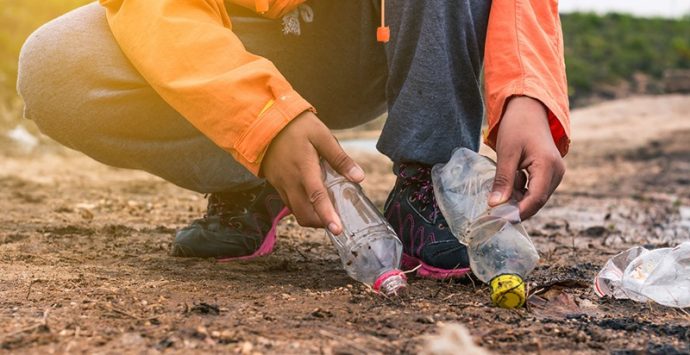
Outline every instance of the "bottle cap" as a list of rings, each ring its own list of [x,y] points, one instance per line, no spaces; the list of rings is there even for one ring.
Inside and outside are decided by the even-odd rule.
[[[495,277],[490,281],[491,293],[492,302],[499,307],[510,309],[522,307],[526,299],[526,289],[524,281],[519,275],[513,274],[503,274]]]
[[[400,294],[402,290],[407,287],[407,277],[401,270],[395,269],[386,272],[382,274],[378,277],[374,283],[373,288],[376,292],[384,294],[386,296],[396,296]]]

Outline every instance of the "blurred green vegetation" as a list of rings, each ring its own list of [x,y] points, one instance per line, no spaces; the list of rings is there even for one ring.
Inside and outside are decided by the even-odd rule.
[[[21,104],[17,96],[15,89],[17,70],[17,59],[22,45],[27,36],[44,23],[68,11],[91,1],[87,0],[0,0],[0,127],[18,119]]]
[[[21,46],[28,35],[45,22],[81,5],[91,2],[87,0],[0,0],[0,54],[0,84],[3,89],[12,89],[16,80],[17,60]]]
[[[595,93],[598,88],[604,85],[616,85],[633,80],[633,74],[642,73],[654,79],[661,79],[666,69],[690,69],[690,17],[676,20],[659,18],[638,18],[627,15],[617,14],[600,15],[585,13],[574,13],[561,16],[564,33],[565,52],[571,102],[577,102]]]
[[[680,20],[655,18],[643,19],[621,14],[600,15],[581,13],[562,15],[567,68],[572,102],[577,102],[594,94],[601,85],[616,85],[632,80],[634,73],[643,73],[654,79],[660,79],[667,68],[690,68],[690,16]],[[42,24],[72,9],[91,1],[89,0],[0,0],[0,122],[16,121],[21,104],[15,92],[18,55],[22,44],[28,35]]]

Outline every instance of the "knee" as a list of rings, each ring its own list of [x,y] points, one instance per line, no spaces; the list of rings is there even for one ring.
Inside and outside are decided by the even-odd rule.
[[[18,65],[17,90],[24,102],[24,116],[40,124],[42,117],[55,109],[53,99],[55,94],[60,92],[66,78],[61,77],[61,72],[70,71],[66,66],[69,62],[69,52],[74,49],[66,45],[66,34],[63,16],[43,25],[29,36],[21,48]]]
[[[22,98],[25,104],[24,113],[24,117],[33,119],[39,108],[46,98],[46,92],[55,90],[55,88],[48,88],[49,81],[46,77],[51,69],[51,63],[55,61],[53,57],[58,53],[53,53],[56,33],[51,33],[51,30],[54,26],[52,22],[42,26],[34,32],[27,38],[20,51],[18,66],[17,85],[17,91]],[[58,68],[52,68],[54,70]]]
[[[58,64],[64,62],[63,58],[66,54],[67,49],[60,50],[60,33],[55,31],[56,24],[51,22],[41,27],[29,36],[21,49],[18,66],[17,90],[24,103],[23,117],[33,120],[42,132],[54,139],[61,140],[57,137],[59,134],[54,127],[63,126],[60,122],[62,116],[59,99],[55,97],[61,90],[61,79],[57,77],[59,71],[64,70],[64,65]]]
[[[20,52],[18,65],[17,90],[24,102],[24,116],[35,121],[41,130],[50,135],[45,131],[52,123],[47,122],[57,120],[63,116],[69,116],[71,111],[70,105],[76,107],[77,103],[69,98],[70,87],[74,86],[77,82],[77,77],[83,70],[84,61],[80,57],[80,38],[79,34],[84,32],[85,18],[92,18],[96,16],[104,16],[102,9],[97,3],[92,3],[53,20],[43,25],[29,36],[24,43]]]

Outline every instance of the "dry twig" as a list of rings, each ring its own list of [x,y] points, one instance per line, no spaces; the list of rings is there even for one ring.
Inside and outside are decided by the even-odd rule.
[[[100,307],[107,311],[108,311],[122,315],[133,319],[139,321],[149,321],[157,318],[156,316],[143,318],[128,312],[113,305],[106,305],[100,304]]]

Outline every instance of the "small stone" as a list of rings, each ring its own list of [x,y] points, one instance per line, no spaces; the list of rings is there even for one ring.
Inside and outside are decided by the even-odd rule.
[[[144,338],[138,333],[125,333],[121,336],[120,340],[120,344],[125,347],[129,347],[133,348],[136,347],[143,346],[145,342]]]
[[[252,352],[253,348],[253,344],[247,341],[244,341],[239,347],[239,353],[243,355],[250,355]]]
[[[235,342],[237,341],[237,336],[235,332],[228,330],[223,330],[219,336],[219,340],[226,343]]]
[[[434,324],[435,322],[432,316],[421,316],[416,319],[416,322],[424,324]]]

